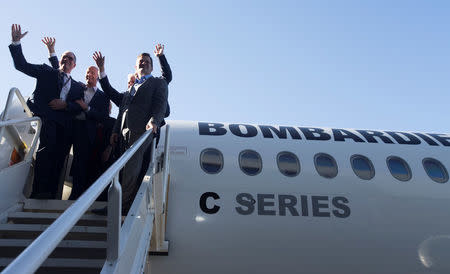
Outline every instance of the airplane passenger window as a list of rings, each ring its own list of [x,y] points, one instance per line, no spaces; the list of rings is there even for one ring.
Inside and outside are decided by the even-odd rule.
[[[207,148],[202,151],[200,155],[200,165],[201,167],[206,173],[211,174],[216,174],[220,172],[222,170],[224,162],[222,153],[218,150],[213,148]]]
[[[437,160],[432,158],[425,158],[422,163],[423,163],[424,168],[429,177],[434,181],[438,183],[445,183],[447,182],[449,178],[448,173],[444,166]]]
[[[355,174],[360,178],[364,180],[368,180],[372,179],[375,175],[375,171],[374,167],[372,163],[367,157],[360,155],[353,155],[350,160],[352,168]]]
[[[239,165],[242,171],[246,174],[250,176],[252,176],[256,175],[260,173],[262,169],[262,160],[260,156],[256,151],[250,150],[243,150],[239,155]]]
[[[401,181],[407,181],[411,179],[412,175],[411,171],[408,164],[402,159],[398,157],[394,156],[391,156],[387,158],[387,164],[392,176]]]
[[[338,172],[338,167],[336,162],[334,158],[331,156],[327,154],[323,153],[319,153],[315,155],[314,159],[315,167],[317,171],[322,177],[329,178],[333,178],[337,176]]]
[[[300,171],[300,165],[299,160],[296,155],[290,152],[280,152],[277,156],[277,164],[280,171],[283,175],[290,177],[294,177],[298,175]]]

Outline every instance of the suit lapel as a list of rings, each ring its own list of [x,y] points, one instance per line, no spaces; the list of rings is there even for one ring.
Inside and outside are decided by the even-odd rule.
[[[132,97],[134,96],[130,95],[134,93],[135,96],[136,92],[136,89],[134,85],[133,85],[128,89],[127,93],[128,91],[128,96]]]
[[[60,94],[62,89],[63,83],[63,79],[62,74],[59,70],[55,70],[56,72],[57,82],[57,86],[58,98]]]
[[[95,104],[93,103],[99,95],[98,92],[99,94],[99,89],[97,89],[95,93],[94,94],[94,95],[90,101],[88,105],[91,106],[92,106]]]
[[[73,99],[83,99],[84,101],[84,86],[72,78],[70,79],[71,83],[71,86],[66,97],[69,98],[69,96]]]
[[[69,101],[69,97],[70,99],[73,92],[74,86],[74,82],[72,78],[70,78],[70,88],[67,93],[66,100],[67,101]],[[61,93],[61,90],[60,91]]]
[[[151,78],[151,77],[147,79],[143,82],[145,83],[143,83],[136,88],[134,86],[132,87],[136,89],[135,93],[133,97],[135,97],[139,91],[140,90],[144,90],[149,84],[150,86]]]

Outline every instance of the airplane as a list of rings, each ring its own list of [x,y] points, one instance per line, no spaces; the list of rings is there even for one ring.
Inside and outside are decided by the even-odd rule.
[[[155,237],[144,257],[145,264],[126,272],[115,270],[111,273],[154,273],[174,274],[187,273],[381,273],[450,273],[450,222],[448,216],[450,189],[448,170],[450,166],[450,134],[331,128],[218,122],[212,121],[167,121],[170,128],[170,139],[166,139],[166,131],[162,131],[161,142],[156,151],[156,158],[159,164],[168,165],[168,179],[163,183],[162,248],[154,249]],[[132,249],[140,249],[141,242],[137,239]],[[157,217],[153,218],[153,234],[157,228]],[[26,197],[22,195],[15,203],[24,201]],[[110,273],[105,266],[101,273]],[[2,191],[0,197],[11,195]],[[0,182],[5,180],[0,170]],[[168,156],[168,164],[161,161]]]

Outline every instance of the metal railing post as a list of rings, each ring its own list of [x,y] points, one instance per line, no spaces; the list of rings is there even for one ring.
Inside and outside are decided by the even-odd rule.
[[[170,138],[169,133],[170,125],[167,124],[166,127],[165,137],[164,150],[163,170],[162,181],[161,206],[160,235],[158,243],[156,248],[162,248],[165,240],[166,217],[167,211],[166,213],[167,199],[169,168],[170,168],[169,161],[169,153],[170,155],[169,146]]]
[[[146,194],[148,202],[148,204],[147,209],[149,213],[151,210],[152,205],[151,203],[153,192],[153,188],[154,176],[153,176],[155,172],[154,165],[155,167],[154,160],[154,148],[155,150],[154,143],[156,142],[156,138],[153,138],[150,144],[151,149],[152,151],[150,157],[149,170],[150,170],[152,175],[150,178],[151,182],[147,188],[146,190]]]
[[[170,139],[169,132],[170,126],[168,123],[166,126],[165,138],[164,149],[164,159],[163,164],[164,162],[163,175],[163,209],[164,211],[164,206],[166,203],[166,198],[168,177],[168,172],[170,167],[169,162],[169,153],[170,155],[169,146]]]
[[[7,100],[5,106],[3,113],[0,116],[0,121],[5,121],[6,118],[9,111],[10,106],[12,102],[14,91],[17,88],[11,88],[8,94]],[[0,128],[0,136],[3,136],[5,129],[6,131],[5,127],[1,127],[3,128]]]
[[[107,261],[112,262],[118,259],[119,255],[120,232],[122,211],[121,209],[122,203],[122,192],[118,177],[119,177],[119,171],[113,179],[113,181],[108,190],[107,223]]]
[[[13,90],[18,98],[21,104],[24,109],[24,110],[28,117],[32,117],[33,115],[33,114],[29,108],[24,98],[18,88],[12,88],[10,92]]]

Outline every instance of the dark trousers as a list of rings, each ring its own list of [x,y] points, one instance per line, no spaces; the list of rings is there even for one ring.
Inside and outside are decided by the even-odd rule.
[[[133,161],[133,163],[129,165],[129,168],[127,168],[128,163],[124,168],[122,172],[122,180],[126,180],[125,184],[127,185],[126,196],[128,197],[124,197],[125,195],[124,184],[122,184],[122,188],[123,194],[122,198],[123,202],[122,205],[122,209],[123,215],[126,215],[132,204],[144,178],[149,166],[151,160],[152,148],[151,143],[152,139],[146,141],[135,155],[139,154],[140,159],[133,159],[134,155],[129,162]],[[153,139],[156,143],[155,149],[159,143],[160,133],[159,128],[156,135]],[[129,179],[127,178],[131,172],[134,179]],[[140,166],[140,169],[135,168],[136,166]]]
[[[152,147],[150,144],[146,150],[145,150],[144,154],[141,168],[137,181],[139,185],[140,185],[144,178],[149,166],[151,159]],[[155,148],[156,148],[159,142],[160,136],[160,128],[158,128],[157,132],[154,138],[155,143],[156,141]]]
[[[142,180],[139,180],[141,173],[141,167],[143,166],[144,156],[146,153],[147,149],[150,145],[152,139],[148,139],[134,155],[130,159],[124,167],[121,172],[120,181],[122,189],[122,215],[127,215],[130,208],[140,187]]]
[[[40,142],[38,150],[36,154],[36,159],[34,169],[33,192],[32,190],[31,198],[44,199],[55,199],[58,191],[58,184],[65,158],[69,153],[71,142],[71,126],[69,123],[62,125],[54,121],[43,118],[40,136]]]
[[[69,198],[71,200],[75,200],[79,198],[82,194],[90,185],[88,181],[88,168],[89,154],[92,149],[90,143],[85,120],[74,120],[73,125],[73,159],[71,172],[73,180],[72,192]]]

